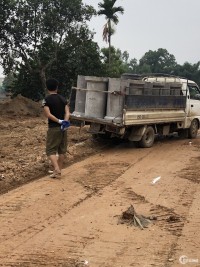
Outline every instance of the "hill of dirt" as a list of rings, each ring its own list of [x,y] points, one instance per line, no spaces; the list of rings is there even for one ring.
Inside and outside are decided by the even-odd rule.
[[[3,100],[0,104],[0,114],[1,118],[0,123],[0,192],[3,192],[19,185],[48,174],[48,171],[50,167],[49,161],[45,153],[45,146],[47,126],[47,119],[43,116],[41,104],[21,96],[19,96],[13,99]],[[68,151],[64,166],[66,166],[87,156],[94,153],[100,149],[101,144],[98,145],[91,137],[87,128],[81,129],[78,127],[71,126],[68,130]]]
[[[31,99],[26,98],[21,95],[18,95],[18,96],[12,99],[5,99],[1,101],[0,108],[0,115],[8,115],[19,116],[23,115],[34,116],[40,116],[42,112],[42,108],[41,103],[32,101]]]

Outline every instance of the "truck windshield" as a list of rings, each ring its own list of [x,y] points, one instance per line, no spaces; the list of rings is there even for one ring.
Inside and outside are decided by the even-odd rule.
[[[196,99],[200,100],[200,92],[198,87],[194,85],[188,84],[188,86],[191,100],[192,99]]]

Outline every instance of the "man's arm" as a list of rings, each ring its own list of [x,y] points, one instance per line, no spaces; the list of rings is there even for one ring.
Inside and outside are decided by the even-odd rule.
[[[57,118],[53,115],[52,115],[48,106],[44,106],[44,113],[47,118],[55,122],[59,123],[60,119]]]
[[[64,120],[70,121],[69,120],[70,114],[69,107],[67,104],[65,107],[65,113]]]

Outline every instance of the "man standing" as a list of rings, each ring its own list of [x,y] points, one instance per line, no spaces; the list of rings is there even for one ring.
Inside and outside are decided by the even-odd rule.
[[[46,84],[49,95],[45,97],[42,105],[44,109],[44,113],[48,120],[48,127],[46,145],[46,153],[50,160],[53,166],[54,170],[53,174],[50,175],[51,178],[57,178],[61,176],[61,172],[66,151],[67,151],[67,131],[60,130],[64,120],[68,122],[70,114],[69,109],[67,102],[64,97],[57,93],[58,87],[58,81],[55,79],[47,79]]]

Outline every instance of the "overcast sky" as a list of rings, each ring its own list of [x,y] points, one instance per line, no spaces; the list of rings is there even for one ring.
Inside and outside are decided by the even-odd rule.
[[[115,6],[122,6],[124,9],[124,14],[119,16],[119,24],[115,27],[116,31],[111,40],[113,46],[129,53],[130,58],[140,59],[147,51],[151,50],[155,51],[159,48],[163,48],[167,49],[169,53],[174,55],[178,63],[182,64],[187,61],[190,63],[195,63],[200,61],[200,0],[117,0]],[[101,47],[105,47],[106,43],[102,41],[102,29],[105,22],[105,17],[101,16],[92,19],[89,25],[90,29],[94,29],[96,33],[95,40],[99,45]],[[97,10],[98,6],[98,3],[103,0],[83,0],[84,3],[94,6]]]
[[[135,58],[139,60],[148,50],[156,50],[159,48],[163,48],[167,49],[169,53],[173,54],[180,65],[187,61],[190,63],[195,63],[200,61],[200,0],[117,0],[115,6],[122,6],[124,9],[124,14],[119,16],[119,22],[116,27],[116,31],[111,40],[113,46],[129,53],[130,58]],[[92,19],[89,24],[89,28],[96,32],[94,39],[98,43],[100,47],[107,47],[106,43],[102,41],[102,30],[105,23],[105,16],[99,16]],[[98,9],[98,3],[103,1],[101,0],[83,0],[83,3],[91,5]],[[0,69],[0,77],[2,73]]]

